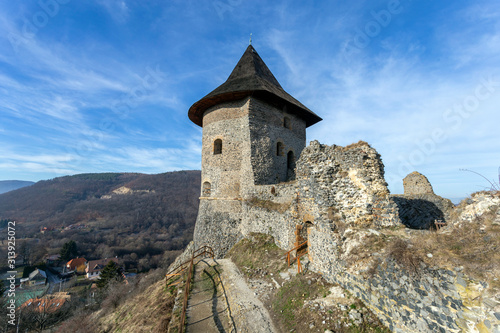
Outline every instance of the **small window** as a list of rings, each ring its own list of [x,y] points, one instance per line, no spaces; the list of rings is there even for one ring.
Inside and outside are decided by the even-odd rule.
[[[211,195],[211,186],[210,182],[205,182],[203,183],[202,196],[207,197]]]
[[[293,151],[289,151],[287,155],[287,181],[295,180],[295,159]]]
[[[216,139],[214,142],[214,155],[221,154],[222,154],[222,140],[220,139]]]
[[[291,129],[291,125],[290,118],[288,117],[284,117],[283,126],[288,129]]]
[[[279,156],[283,156],[283,154],[284,146],[282,142],[277,142],[276,155]]]

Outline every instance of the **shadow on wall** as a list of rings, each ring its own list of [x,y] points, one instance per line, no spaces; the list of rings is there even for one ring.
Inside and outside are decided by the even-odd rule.
[[[403,224],[408,227],[414,229],[428,229],[434,226],[434,220],[446,220],[444,212],[433,202],[424,199],[401,197],[403,196],[393,196],[392,199],[398,207],[399,211],[399,216]]]

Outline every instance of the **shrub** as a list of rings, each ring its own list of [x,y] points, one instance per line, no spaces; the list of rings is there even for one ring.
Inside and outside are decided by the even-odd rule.
[[[418,273],[420,267],[420,263],[424,261],[422,259],[417,252],[413,251],[408,242],[400,238],[396,238],[391,242],[389,246],[388,251],[389,256],[393,258],[399,265],[407,270],[410,274],[414,274]]]

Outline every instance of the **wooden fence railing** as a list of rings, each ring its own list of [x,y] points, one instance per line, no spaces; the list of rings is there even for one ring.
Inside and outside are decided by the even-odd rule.
[[[307,242],[308,241],[306,241],[302,243],[293,248],[286,253],[286,259],[289,267],[292,260],[297,259],[298,271],[300,274],[302,271],[302,266],[300,260],[300,258],[304,255],[308,253]],[[296,250],[296,258],[291,258],[291,253]],[[303,249],[305,249],[303,251],[299,251]]]
[[[184,295],[183,307],[180,320],[179,327],[179,333],[181,333],[184,331],[187,306],[189,296],[192,274],[193,268],[195,264],[194,261],[197,258],[203,255],[209,255],[213,260],[214,256],[214,251],[208,246],[202,246],[193,252],[190,259],[180,264],[175,268],[166,274],[166,286],[168,287],[179,283],[183,280],[180,277],[185,269],[189,268],[186,282],[185,286]],[[177,277],[180,278],[177,280],[173,280]]]

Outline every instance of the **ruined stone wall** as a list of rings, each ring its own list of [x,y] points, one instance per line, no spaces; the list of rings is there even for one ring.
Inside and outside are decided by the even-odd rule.
[[[326,146],[313,141],[303,152],[297,164],[297,181],[271,186],[256,186],[248,193],[255,202],[243,201],[243,221],[241,225],[242,234],[257,232],[269,234],[275,237],[277,245],[288,251],[295,243],[295,227],[308,221],[314,223],[309,232],[308,245],[311,269],[323,275],[327,281],[339,284],[359,298],[394,332],[459,332],[484,328],[484,332],[493,332],[499,327],[495,312],[495,300],[484,294],[484,284],[469,279],[459,271],[422,266],[417,274],[411,273],[381,253],[369,253],[367,257],[357,258],[357,249],[370,240],[382,236],[383,228],[400,225],[399,208],[389,195],[383,176],[383,165],[377,152],[367,144],[361,143],[348,147]]]
[[[337,225],[346,224],[391,226],[399,224],[397,209],[394,204],[389,201],[387,185],[383,177],[384,173],[382,162],[378,153],[366,143],[362,142],[346,147],[321,145],[318,141],[313,141],[303,152],[297,164],[297,187],[299,195],[299,215],[303,216],[307,215],[315,221],[332,223]]]
[[[434,194],[433,189],[430,183],[426,177],[418,172],[414,171],[406,176],[403,180],[404,192],[405,195],[411,195],[430,194]]]
[[[377,226],[392,226],[400,224],[397,208],[394,203],[389,200],[387,186],[383,177],[383,165],[377,152],[366,143],[361,143],[348,148],[337,146],[326,146],[314,141],[311,145],[304,149],[297,163],[297,176],[295,181],[272,185],[253,186],[246,189],[242,199],[242,215],[241,234],[246,235],[251,232],[267,233],[273,236],[280,247],[287,249],[293,248],[296,239],[295,232],[297,225],[305,225],[308,221],[314,225],[323,224],[333,230],[350,225]]]
[[[244,223],[242,223],[241,232],[244,236],[252,232],[268,234],[273,236],[278,246],[284,249],[291,247],[295,240],[294,230],[297,223],[296,208],[296,191],[295,182],[291,182],[273,185],[265,185],[255,186],[248,191],[243,201],[243,209]]]
[[[454,205],[449,199],[446,199],[434,194],[415,194],[413,195],[391,195],[391,200],[397,205],[401,222],[408,227],[414,229],[426,229],[433,228],[435,220],[440,220],[444,222],[450,222],[450,213],[452,212]]]
[[[309,250],[312,258],[310,269],[321,273],[328,282],[337,283],[363,301],[392,332],[430,332],[497,332],[500,328],[500,313],[496,313],[495,307],[498,302],[485,296],[485,284],[470,279],[460,272],[423,266],[417,275],[410,273],[390,259],[382,262],[370,272],[366,268],[362,270],[352,267],[348,268],[346,257],[341,254],[347,250],[345,243],[328,229],[317,226],[311,233],[310,238],[311,246]],[[374,253],[375,260],[379,259],[380,254]]]
[[[271,185],[246,185],[240,190],[241,197],[233,200],[213,198],[202,199],[195,231],[195,248],[205,244],[212,246],[218,257],[223,257],[236,242],[250,233],[255,232],[272,235],[279,247],[285,250],[292,248],[296,240],[295,230],[297,225],[312,224],[308,234],[309,268],[323,275],[326,280],[337,283],[360,299],[394,332],[451,332],[474,331],[497,332],[500,324],[500,314],[497,301],[484,294],[485,284],[471,280],[459,271],[422,266],[417,274],[409,272],[382,253],[367,251],[363,257],[357,257],[357,249],[376,237],[383,237],[384,228],[400,225],[400,207],[389,194],[384,178],[383,164],[377,152],[367,144],[362,142],[346,147],[320,145],[316,140],[303,150],[297,165],[297,180]],[[426,197],[430,195],[401,196],[405,201],[410,197]],[[462,215],[466,217],[472,214],[464,207]],[[242,174],[252,169],[242,165]],[[482,199],[474,199],[481,208]]]
[[[406,176],[403,180],[404,190],[404,195],[392,195],[391,199],[398,208],[399,212],[399,216],[403,224],[412,229],[427,229],[435,227],[434,221],[450,222],[450,214],[454,206],[451,201],[435,194],[430,183],[426,177],[418,172],[414,171]]]
[[[480,192],[474,194],[469,198],[463,200],[463,201],[456,209],[457,218],[453,221],[454,223],[469,222],[473,221],[477,217],[487,213],[496,208],[496,217],[493,222],[493,226],[494,225],[500,226],[500,209],[497,207],[500,207],[500,192]]]
[[[330,223],[323,221],[311,228],[309,236],[309,254],[311,261],[309,268],[322,274],[327,281],[337,283],[360,299],[394,332],[500,332],[500,300],[494,290],[487,291],[487,284],[470,278],[463,274],[461,267],[456,267],[452,270],[444,268],[434,267],[421,263],[416,272],[411,272],[397,264],[394,260],[379,250],[371,252],[361,251],[362,255],[358,255],[358,248],[365,247],[372,248],[377,241],[385,237],[383,228],[358,228],[353,224],[344,229],[333,228]],[[470,200],[470,204],[460,208],[457,220],[466,222],[480,213],[491,213],[492,209],[497,209],[496,213],[500,221],[500,196],[476,195]],[[491,223],[496,224],[496,219]]]

